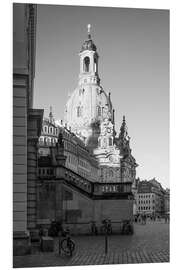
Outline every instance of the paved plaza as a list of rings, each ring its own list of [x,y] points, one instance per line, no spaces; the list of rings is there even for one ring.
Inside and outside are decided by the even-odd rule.
[[[78,236],[72,237],[76,244],[76,251],[72,257],[67,257],[62,254],[61,257],[58,253],[58,239],[55,239],[54,244],[54,252],[47,253],[43,253],[36,249],[34,249],[34,254],[22,256],[15,256],[13,261],[14,267],[25,267],[56,266],[85,265],[118,264],[143,263],[150,263],[169,262],[169,224],[159,221],[157,222],[149,222],[145,225],[137,224],[134,225],[134,235],[113,235],[108,237],[108,252],[105,256],[104,242],[104,236]]]

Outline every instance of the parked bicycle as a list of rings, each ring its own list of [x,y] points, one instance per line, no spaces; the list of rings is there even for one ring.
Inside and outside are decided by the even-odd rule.
[[[70,237],[70,232],[68,228],[67,229],[63,231],[63,234],[65,237],[62,241],[59,237],[59,254],[61,254],[61,249],[66,255],[71,256],[72,256],[73,252],[75,249],[75,243]]]
[[[62,231],[62,223],[59,221],[52,221],[50,227],[48,231],[48,235],[52,237],[54,237],[58,236],[59,232]]]
[[[102,224],[100,228],[100,232],[103,234],[108,234],[108,235],[112,234],[112,228],[111,221],[107,219],[106,219],[102,221]]]
[[[134,230],[133,231],[133,226],[130,221],[131,220],[124,220],[122,224],[121,234],[127,235],[130,234],[130,235],[133,234]]]

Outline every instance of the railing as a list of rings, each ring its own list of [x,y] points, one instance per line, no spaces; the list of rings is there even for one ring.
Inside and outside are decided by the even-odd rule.
[[[130,182],[119,182],[111,183],[113,182],[107,183],[97,182],[93,182],[83,177],[69,169],[65,167],[61,166],[60,169],[61,169],[61,173],[59,177],[60,179],[64,179],[65,181],[66,182],[83,191],[87,194],[91,196],[116,196],[124,194],[125,195],[131,195],[132,193],[132,183]],[[55,171],[51,169],[47,175],[48,167],[47,169],[41,168],[39,171],[39,178],[42,179],[58,179],[56,175],[55,176]]]
[[[132,192],[132,183],[130,182],[126,182],[106,183],[96,182],[92,182],[78,175],[72,171],[66,169],[65,172],[65,180],[70,183],[91,195],[110,195],[127,194],[131,194]]]
[[[132,183],[130,182],[123,182],[125,183],[119,182],[121,183],[94,183],[94,194],[98,195],[107,194],[114,194],[127,193],[131,193],[131,189]]]
[[[85,191],[90,194],[91,194],[93,190],[92,186],[92,182],[91,182],[84,178],[80,176],[79,176],[72,172],[68,170],[66,170],[65,173],[65,180]]]
[[[38,174],[39,179],[50,179],[54,178],[54,169],[49,167],[39,167],[37,172]]]
[[[52,146],[56,146],[56,142],[50,142],[40,141],[38,142],[39,146],[48,146],[48,147]]]

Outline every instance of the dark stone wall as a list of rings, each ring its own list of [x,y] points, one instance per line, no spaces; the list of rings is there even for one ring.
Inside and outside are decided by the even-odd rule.
[[[55,219],[56,202],[55,199],[56,190],[55,186],[55,182],[51,183],[52,182],[45,182],[41,183],[38,183],[37,188],[37,219],[48,219],[50,220]]]

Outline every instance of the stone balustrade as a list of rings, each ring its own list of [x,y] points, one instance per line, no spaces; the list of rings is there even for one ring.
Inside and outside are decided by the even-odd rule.
[[[124,194],[128,194],[131,195],[132,193],[132,183],[130,182],[117,182],[113,183],[91,182],[91,181],[84,178],[71,170],[66,168],[62,166],[61,169],[62,175],[64,179],[67,183],[69,183],[75,187],[85,192],[91,196],[95,195],[96,196],[106,196],[110,195],[112,196],[116,196]],[[44,174],[41,172],[48,172],[48,170],[41,168],[39,176],[40,179],[56,179],[54,178],[59,179],[54,175],[55,171],[51,170],[49,174],[45,173]]]

